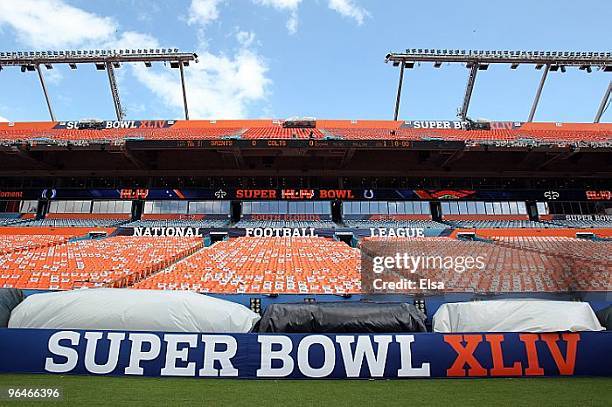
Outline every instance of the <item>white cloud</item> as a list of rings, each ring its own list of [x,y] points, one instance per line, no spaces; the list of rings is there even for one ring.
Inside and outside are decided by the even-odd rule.
[[[290,34],[296,34],[298,27],[298,9],[302,0],[252,0],[255,4],[272,8],[291,13],[286,23],[286,26]],[[347,18],[351,18],[356,21],[358,25],[362,25],[366,17],[370,17],[370,13],[364,8],[358,5],[352,0],[328,0],[328,7],[332,10]]]
[[[290,34],[294,34],[297,32],[298,24],[298,18],[297,11],[293,11],[290,16],[286,24],[286,26]]]
[[[8,122],[9,120],[1,116],[0,117],[0,122]]]
[[[229,118],[234,119],[248,117],[248,104],[264,99],[271,81],[267,76],[268,67],[262,57],[248,48],[256,38],[253,32],[238,31],[236,37],[241,46],[234,56],[216,55],[204,49],[197,51],[199,63],[193,63],[185,70],[188,104],[190,118]],[[141,64],[134,64],[131,71],[139,82],[149,89],[168,108],[175,111],[178,116],[182,113],[183,105],[182,91],[178,71],[160,66],[148,68]],[[125,32],[109,46],[115,48],[160,48],[159,41],[150,35],[134,32]]]
[[[14,29],[20,42],[31,47],[42,49],[78,46],[88,42],[104,41],[112,37],[117,29],[117,23],[111,18],[98,16],[67,4],[61,0],[25,0],[13,1],[1,0],[0,5],[0,26],[9,25]]]
[[[154,37],[150,35],[132,31],[126,31],[121,34],[120,37],[113,39],[103,44],[103,48],[116,49],[120,49],[157,48],[161,48],[159,41]]]
[[[199,64],[191,64],[186,73],[188,103],[190,118],[245,118],[248,114],[248,105],[265,97],[267,88],[271,81],[266,77],[267,67],[261,57],[252,51],[241,49],[235,56],[231,57],[216,55],[206,51],[199,53]],[[181,88],[177,71],[147,69],[139,65],[134,67],[135,74],[139,80],[161,99],[166,106],[181,112],[183,103]]]
[[[258,4],[266,6],[273,7],[280,10],[295,10],[302,1],[303,0],[254,0],[256,4]]]
[[[236,35],[238,48],[233,55],[214,54],[208,50],[205,42],[201,40],[198,49],[199,63],[193,63],[185,70],[190,118],[243,118],[249,116],[249,104],[265,99],[271,80],[267,77],[268,69],[263,57],[249,48],[256,37],[252,32],[240,31]],[[0,25],[7,24],[15,30],[19,43],[38,48],[80,47],[136,49],[141,48],[160,48],[160,41],[152,35],[131,31],[117,33],[117,24],[110,18],[97,15],[69,5],[62,0],[23,0],[12,2],[0,0]],[[182,111],[183,101],[178,71],[156,64],[150,69],[141,64],[131,64],[127,69],[116,70],[120,85],[120,93],[129,94],[127,78],[132,75],[155,95],[162,103],[179,116]],[[197,23],[202,31],[206,23],[218,18],[217,5],[225,0],[193,0],[190,9],[190,22]],[[141,110],[141,106],[132,107],[127,105],[128,112]]]
[[[271,7],[281,11],[286,11],[290,13],[290,16],[286,24],[286,26],[290,34],[293,34],[297,32],[298,24],[298,7],[302,0],[253,0],[255,4],[261,5],[262,6]]]
[[[187,20],[189,24],[194,24],[205,25],[212,21],[216,20],[219,16],[219,12],[218,7],[224,0],[192,0],[189,10],[189,15]]]
[[[255,39],[255,33],[247,31],[238,31],[236,34],[236,39],[241,46],[246,48],[251,46],[254,43]]]
[[[365,18],[370,16],[370,13],[365,9],[355,4],[353,0],[329,0],[329,8],[337,12],[343,16],[354,19],[357,23],[359,25],[363,24]]]

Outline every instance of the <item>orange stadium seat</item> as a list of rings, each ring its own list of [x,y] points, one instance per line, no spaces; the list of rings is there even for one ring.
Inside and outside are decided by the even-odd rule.
[[[18,252],[10,252],[0,256],[0,287],[11,287],[33,289],[71,289],[85,286],[90,287],[100,287],[104,286],[123,287],[160,270],[196,250],[203,245],[201,239],[193,238],[170,238],[118,236],[96,240],[82,240],[59,244],[53,246],[29,248]]]
[[[281,237],[262,238],[241,237],[217,243],[211,247],[201,250],[173,266],[136,284],[135,288],[152,289],[178,289],[217,293],[274,293],[329,294],[360,293],[359,264],[359,251],[343,243],[325,238],[285,238]]]
[[[57,235],[1,235],[0,242],[0,255],[7,253],[51,246],[66,242],[71,236]]]
[[[67,140],[122,140],[130,138],[149,140],[211,140],[229,138],[258,139],[319,139],[330,137],[351,140],[367,140],[386,139],[418,141],[436,139],[451,141],[507,141],[528,140],[565,142],[580,141],[609,142],[612,138],[612,132],[605,127],[587,128],[568,125],[564,127],[554,128],[550,123],[526,124],[522,128],[481,130],[431,129],[400,127],[366,127],[360,126],[350,127],[286,128],[279,125],[253,125],[245,120],[240,127],[240,121],[234,121],[229,124],[221,124],[217,126],[185,127],[117,129],[45,129],[35,128],[29,129],[22,126],[16,128],[0,127],[0,140],[23,140],[44,139]],[[398,122],[387,122],[393,124]]]
[[[612,131],[593,131],[543,130],[506,129],[484,130],[465,130],[443,129],[424,129],[402,128],[395,129],[383,128],[327,128],[323,130],[327,134],[350,140],[361,140],[382,139],[405,140],[419,141],[423,140],[436,139],[451,141],[481,141],[485,140],[498,141],[506,141],[528,139],[547,141],[612,141]]]
[[[363,242],[369,243],[367,251],[373,250],[379,255],[390,255],[400,251],[425,256],[450,256],[454,258],[470,256],[475,257],[483,256],[484,268],[461,271],[438,269],[420,270],[418,274],[421,278],[429,278],[435,281],[445,281],[445,291],[456,292],[498,293],[507,292],[556,292],[579,291],[612,291],[611,256],[612,242],[590,242],[593,251],[604,257],[603,261],[590,261],[586,258],[570,258],[559,256],[560,252],[555,249],[546,253],[528,249],[529,246],[514,245],[480,241],[464,241],[448,238],[417,238],[413,239],[393,238],[366,238]],[[549,238],[523,238],[530,242],[542,240],[543,244],[554,245],[564,241],[574,243],[577,239],[551,237]],[[561,246],[554,246],[560,250],[566,247],[562,242]],[[497,240],[503,242],[505,237]],[[515,238],[509,238],[512,243]]]
[[[278,126],[274,127],[261,127],[249,128],[242,134],[242,138],[247,139],[320,139],[324,137],[324,135],[319,129],[313,128],[285,128]]]
[[[161,129],[108,129],[101,130],[51,129],[39,130],[17,129],[0,129],[0,139],[17,140],[45,139],[64,140],[120,140],[128,138],[141,138],[147,140],[185,140],[218,139],[235,136],[239,135],[244,130],[240,128],[163,128]]]

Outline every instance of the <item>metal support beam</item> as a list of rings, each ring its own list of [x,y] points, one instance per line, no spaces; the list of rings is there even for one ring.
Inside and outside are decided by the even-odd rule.
[[[469,64],[473,63],[484,64],[522,64],[541,65],[552,64],[575,67],[588,66],[605,68],[612,65],[612,52],[578,52],[508,51],[494,50],[490,51],[476,50],[407,49],[404,53],[390,53],[386,55],[385,62],[412,62],[455,63]]]
[[[41,85],[44,95],[48,109],[50,115],[51,121],[56,121],[55,116],[53,112],[46,86],[42,72],[39,63],[38,65],[37,63],[36,68]]]
[[[134,156],[128,147],[124,145],[121,149],[121,152],[124,157],[137,168],[143,170],[147,170],[148,168],[144,162]]]
[[[550,65],[548,64],[547,64],[544,69],[533,103],[528,117],[527,122],[532,122],[540,99],[542,90],[544,85],[547,78],[548,73],[550,69]]]
[[[234,159],[236,164],[236,168],[239,170],[242,170],[246,168],[246,165],[244,157],[241,149],[233,149],[232,151]]]
[[[458,115],[461,120],[466,120],[470,101],[474,86],[476,77],[478,70],[478,64],[474,62],[471,66],[463,102],[461,109]]]
[[[344,157],[343,157],[339,167],[341,168],[345,168],[352,159],[353,158],[356,151],[356,149],[354,148],[349,148],[344,155]]]
[[[123,120],[123,112],[119,96],[118,89],[114,73],[114,69],[110,61],[105,63],[109,81],[109,83],[114,104],[117,120]]]
[[[51,164],[47,163],[40,159],[35,157],[34,155],[23,146],[20,146],[10,153],[14,154],[19,157],[25,161],[30,163],[41,169],[46,171],[50,171],[57,170],[57,168]]]
[[[450,154],[440,166],[442,168],[448,167],[451,163],[455,162],[463,157],[465,153],[465,150],[456,150],[456,151]]]
[[[580,148],[579,147],[568,151],[558,153],[544,162],[537,166],[536,170],[539,171],[550,164],[559,160],[565,160],[571,157],[580,152]]]
[[[400,104],[402,87],[403,83],[403,79],[405,67],[405,65],[402,61],[400,64],[400,70],[398,87],[395,106],[394,115],[394,120],[397,121],[398,119]]]
[[[595,117],[594,122],[595,123],[599,123],[599,122],[608,102],[612,89],[612,81],[610,81],[607,89],[601,102]]]
[[[179,65],[180,75],[182,90],[184,106],[185,120],[189,120],[188,108],[187,101],[186,89],[184,75],[184,69],[183,67],[184,65],[182,61],[179,61]]]

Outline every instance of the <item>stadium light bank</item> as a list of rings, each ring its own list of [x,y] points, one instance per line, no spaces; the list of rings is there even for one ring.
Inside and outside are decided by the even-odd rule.
[[[124,116],[124,111],[121,105],[114,69],[119,68],[122,63],[143,63],[147,67],[152,67],[152,62],[160,62],[169,63],[171,68],[179,69],[182,89],[185,119],[189,120],[184,73],[184,67],[188,66],[191,61],[198,63],[197,53],[180,52],[177,48],[158,48],[154,49],[130,49],[108,50],[77,50],[55,51],[34,51],[0,52],[0,70],[5,67],[20,67],[21,72],[37,72],[51,119],[52,121],[56,121],[42,71],[40,67],[44,65],[47,70],[52,69],[55,64],[66,64],[73,70],[77,69],[77,64],[94,64],[97,70],[106,70],[113,99],[117,120],[122,120]]]
[[[443,63],[463,63],[470,70],[462,105],[457,114],[462,120],[466,120],[470,101],[474,86],[477,72],[487,70],[490,64],[510,64],[510,69],[515,70],[521,64],[534,65],[536,69],[544,69],[527,121],[532,122],[534,117],[549,70],[565,72],[567,67],[576,67],[590,74],[595,68],[605,72],[612,72],[612,52],[586,52],[552,51],[469,50],[468,50],[448,49],[406,49],[405,53],[388,53],[385,58],[385,63],[391,62],[395,67],[400,67],[400,73],[393,120],[398,120],[404,70],[414,68],[415,63],[432,61],[434,68],[440,68]],[[612,81],[610,81],[594,119],[595,124],[599,122],[609,98],[612,87]]]

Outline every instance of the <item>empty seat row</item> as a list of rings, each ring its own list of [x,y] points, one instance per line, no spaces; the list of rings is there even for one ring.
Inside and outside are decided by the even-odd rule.
[[[11,287],[31,289],[70,289],[82,287],[101,287],[105,286],[124,287],[172,264],[177,260],[201,248],[203,244],[202,239],[190,238],[115,236],[103,239],[74,241],[50,246],[32,248],[20,251],[15,251],[0,255],[0,287]]]
[[[333,294],[356,293],[360,292],[359,260],[359,251],[338,241],[317,237],[299,237],[289,238],[281,237],[263,238],[241,237],[220,242],[202,250],[170,267],[136,284],[134,288],[184,290],[217,293],[274,293]]]

